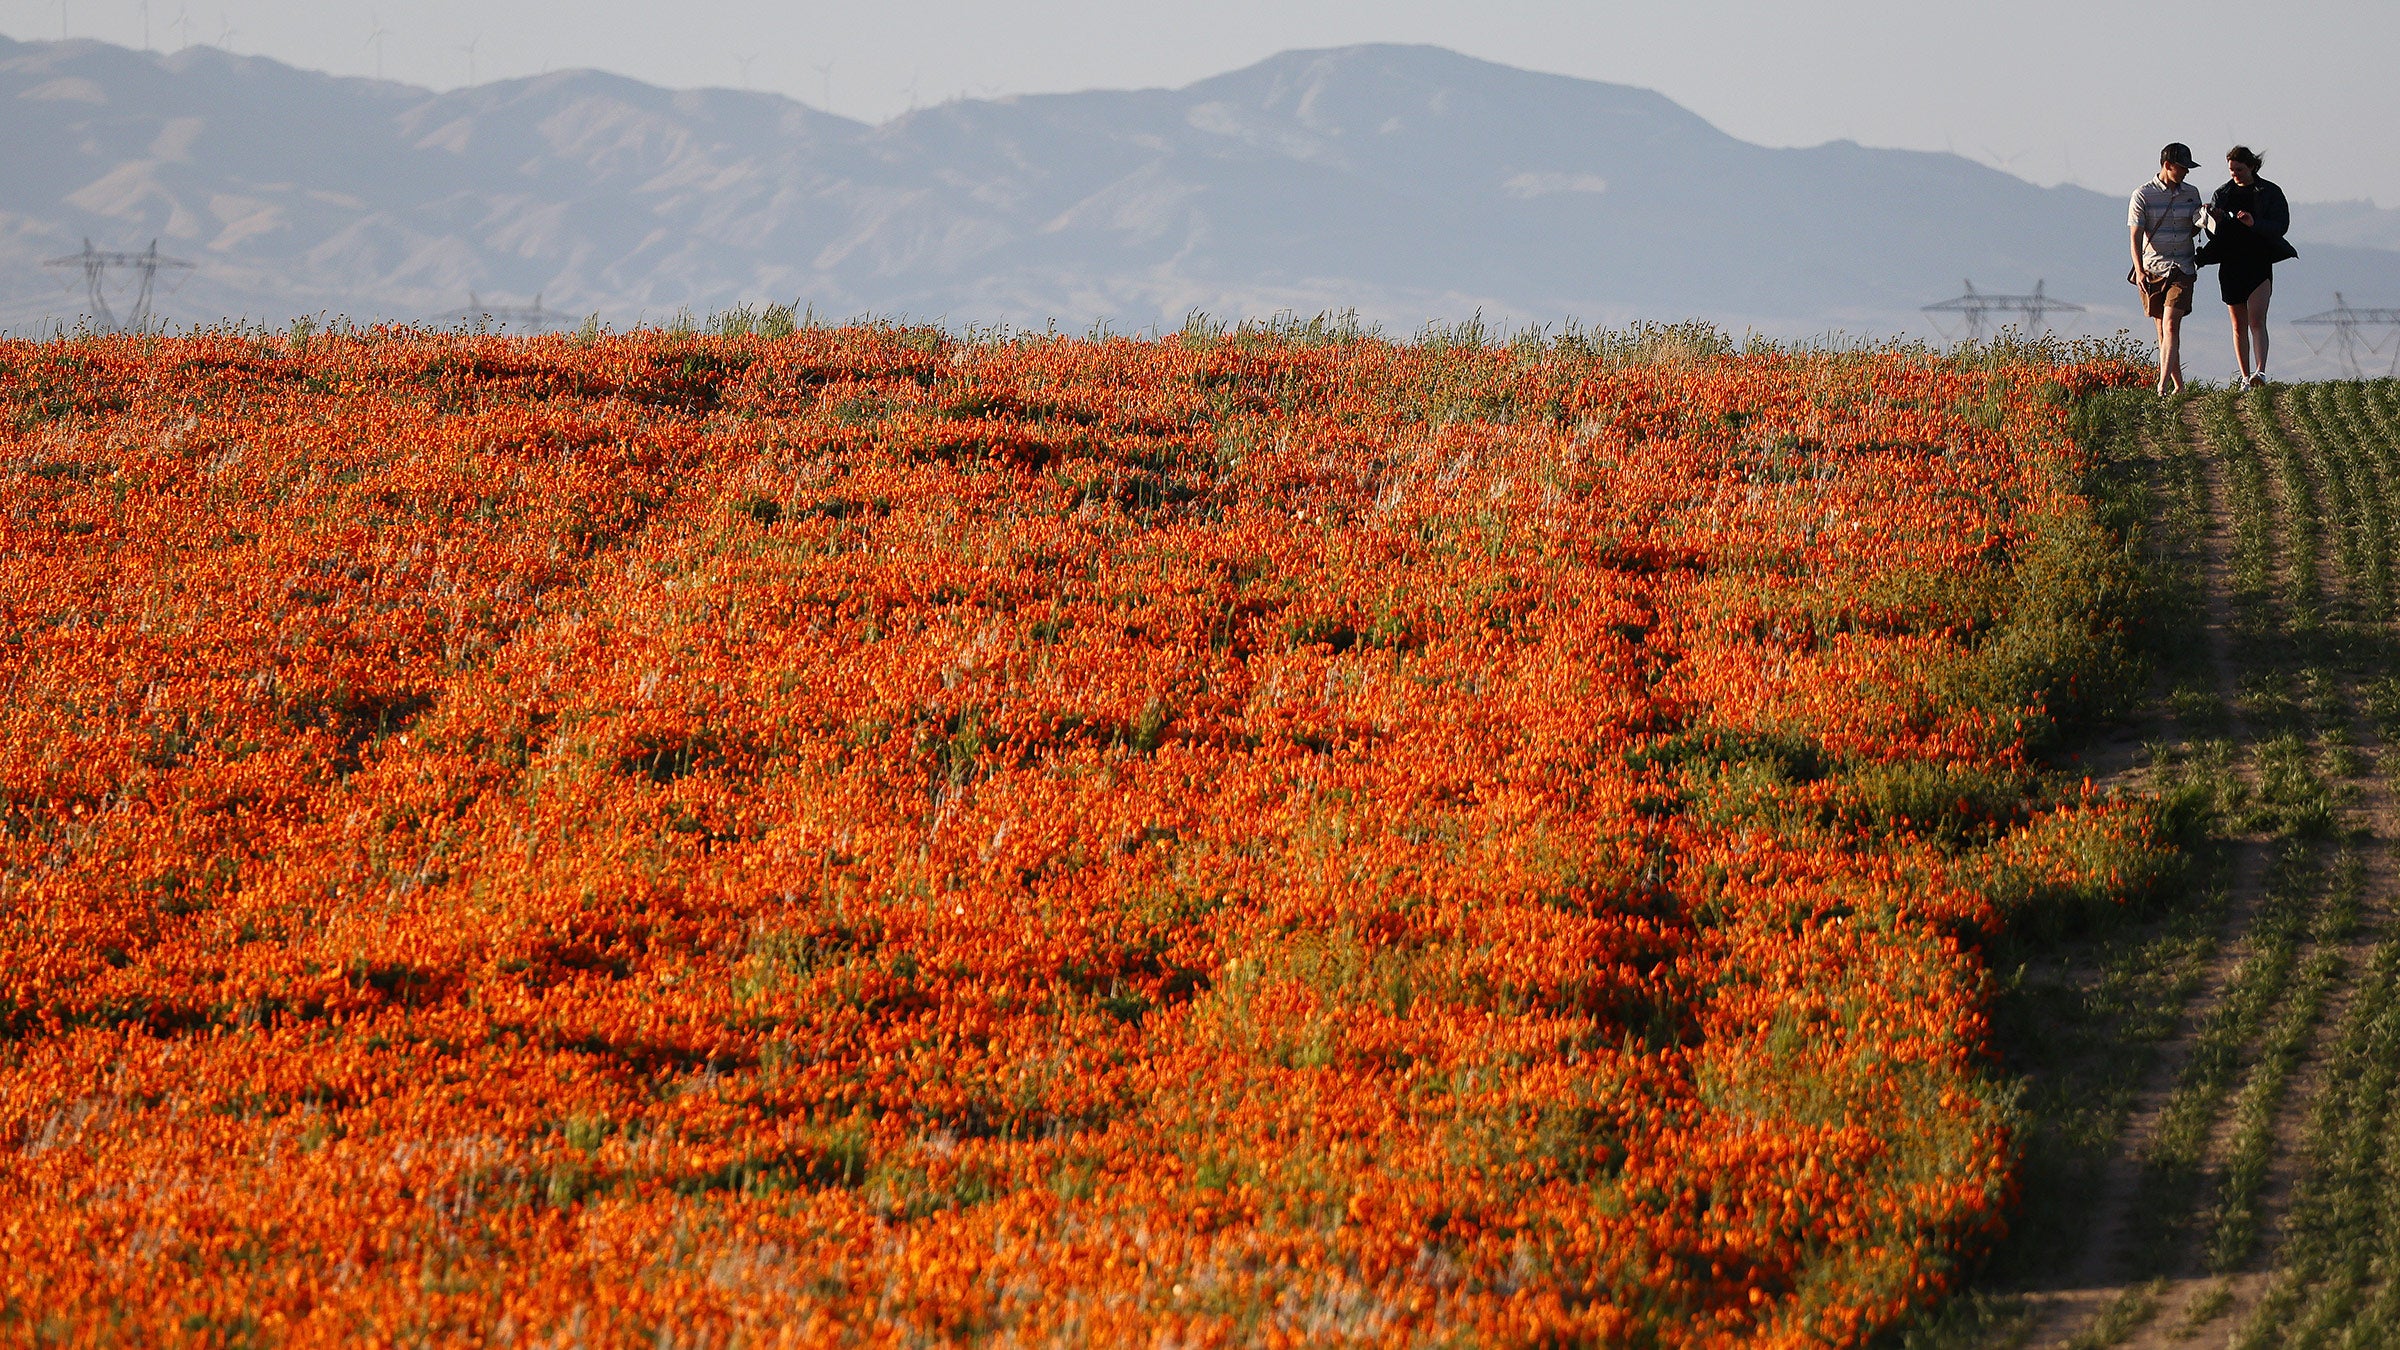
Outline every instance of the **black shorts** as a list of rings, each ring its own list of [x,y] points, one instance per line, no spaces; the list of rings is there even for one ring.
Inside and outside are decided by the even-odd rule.
[[[2220,264],[2219,273],[2221,295],[2226,306],[2244,305],[2259,287],[2271,279],[2272,265],[2263,263]]]

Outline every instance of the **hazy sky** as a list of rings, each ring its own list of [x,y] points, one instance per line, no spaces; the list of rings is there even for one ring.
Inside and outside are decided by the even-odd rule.
[[[774,3],[745,0],[109,0],[0,0],[0,32],[16,38],[101,37],[161,49],[202,42],[340,73],[385,76],[440,87],[586,65],[673,87],[713,85],[775,90],[868,121],[953,97],[1188,83],[1286,49],[1374,41],[1430,42],[1507,64],[1655,88],[1741,138],[1778,146],[1835,140],[1966,153],[2033,180],[2127,191],[2150,172],[2163,140],[2191,142],[2214,183],[2225,147],[2238,138],[2268,153],[2268,173],[2300,201],[2369,198],[2400,207],[2400,99],[2392,72],[2400,44],[2400,0],[2159,0],[1986,1],[1512,0],[1173,0],[883,0],[879,3]]]

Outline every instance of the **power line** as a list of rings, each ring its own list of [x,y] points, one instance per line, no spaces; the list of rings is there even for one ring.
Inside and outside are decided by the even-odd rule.
[[[2394,347],[2388,374],[2400,375],[2400,344],[2391,341],[2400,331],[2400,308],[2357,308],[2349,306],[2341,293],[2335,292],[2336,308],[2291,321],[2294,327],[2326,328],[2332,330],[2326,342],[2320,343],[2304,334],[2316,354],[2323,355],[2328,345],[2338,352],[2352,380],[2365,378],[2359,358],[2361,349],[2370,357],[2380,356],[2387,342]],[[2369,339],[2366,334],[2377,329],[2386,330],[2381,338]]]
[[[1928,314],[1956,313],[1964,317],[1968,341],[1980,341],[1985,335],[1987,323],[1998,315],[2020,315],[2034,329],[2042,328],[2048,315],[2055,313],[2082,313],[2084,306],[2047,296],[2045,292],[2046,281],[2038,281],[2031,294],[2011,295],[1978,292],[1969,279],[1961,296],[1921,307]]]
[[[44,261],[45,268],[81,267],[84,276],[93,317],[105,331],[121,329],[105,297],[104,275],[110,270],[132,270],[140,275],[135,302],[122,329],[126,331],[144,331],[150,322],[155,276],[161,268],[191,270],[195,264],[159,254],[156,241],[143,253],[96,250],[86,236],[81,253]]]

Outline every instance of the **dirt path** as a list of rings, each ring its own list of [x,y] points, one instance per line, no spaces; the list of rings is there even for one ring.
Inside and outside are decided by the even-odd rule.
[[[2252,1343],[2275,1343],[2276,1327],[2251,1324],[2275,1280],[2295,1197],[2310,1169],[2311,1113],[2373,947],[2388,935],[2387,900],[2400,886],[2391,840],[2400,837],[2400,807],[2361,684],[2389,632],[2345,569],[2362,569],[2349,497],[2359,470],[2277,404],[2194,399],[2179,405],[2174,453],[2190,455],[2207,501],[2192,542],[2206,679],[2225,715],[2213,730],[2231,744],[2225,774],[2245,802],[2213,880],[2225,897],[2216,943],[2175,1031],[2157,1045],[2100,1178],[2082,1257],[2053,1288],[2035,1290],[2015,1345],[2163,1349],[2250,1335]],[[2191,1069],[2213,1024],[2220,1039],[2238,1029],[2238,1067],[2208,1095],[2192,1086]],[[2195,1113],[2207,1112],[2205,1147],[2185,1143],[2181,1171],[2158,1165],[2164,1122],[2180,1107],[2187,1139]],[[2243,590],[2238,563],[2243,512],[2265,528],[2273,567]],[[2313,821],[2286,813],[2296,774],[2321,794]],[[2189,748],[2199,740],[2190,726],[2169,724],[2163,744]],[[2251,474],[2245,502],[2235,460]],[[2246,1230],[2230,1213],[2256,1216]]]
[[[2169,1276],[2163,1290],[2154,1281],[2154,1254],[2140,1249],[2132,1220],[2145,1165],[2168,1105],[2196,1047],[2198,1028],[2225,999],[2244,952],[2238,938],[2251,926],[2265,897],[2267,854],[2263,838],[2233,839],[2225,870],[2226,905],[2213,955],[2176,1034],[2161,1046],[2135,1097],[2118,1150],[2108,1159],[2084,1250],[2064,1286],[2035,1295],[2035,1320],[2025,1343],[2038,1346],[2068,1345],[2113,1311],[2121,1318],[2146,1301],[2161,1310],[2183,1308],[2205,1280]],[[2226,712],[2226,735],[2236,748],[2236,765],[2249,785],[2244,750],[2256,739],[2244,716],[2234,638],[2236,619],[2231,560],[2233,544],[2224,467],[2215,456],[2199,451],[2200,438],[2187,412],[2182,431],[2200,463],[2208,511],[2198,539],[2206,662],[2215,695]],[[2189,740],[2191,729],[2170,723],[2166,729],[2170,742]],[[2149,1330],[2162,1320],[2155,1311],[2142,1318]],[[2133,786],[2143,786],[2139,771],[2127,775]]]

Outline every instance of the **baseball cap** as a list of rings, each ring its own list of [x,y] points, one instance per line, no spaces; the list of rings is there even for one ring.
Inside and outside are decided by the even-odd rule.
[[[2170,142],[2161,150],[2160,163],[2174,164],[2186,168],[2197,167],[2197,162],[2188,146],[2181,142]]]

